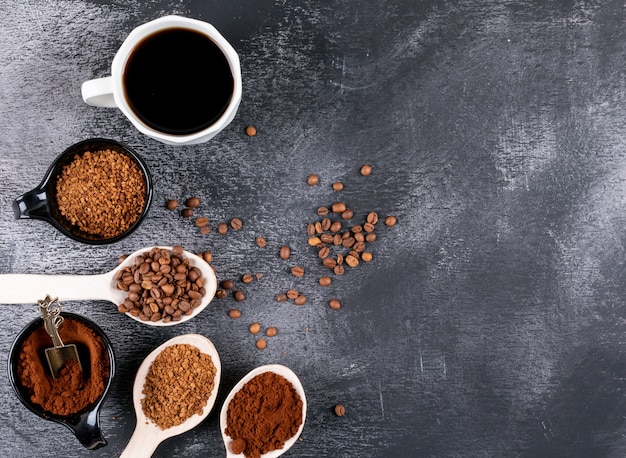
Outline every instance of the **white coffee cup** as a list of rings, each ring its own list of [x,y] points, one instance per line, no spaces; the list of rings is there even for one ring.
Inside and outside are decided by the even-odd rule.
[[[188,145],[206,142],[226,127],[234,118],[240,103],[242,94],[241,72],[239,58],[235,50],[219,32],[211,25],[205,22],[193,19],[173,15],[160,18],[144,24],[132,30],[117,52],[113,59],[111,67],[111,76],[86,81],[82,85],[81,89],[83,100],[90,105],[102,107],[118,107],[123,113],[139,131],[150,137],[167,144],[176,145]],[[131,107],[125,88],[124,74],[129,58],[137,48],[145,39],[168,29],[184,29],[197,32],[209,38],[219,49],[228,63],[232,77],[232,93],[221,115],[209,125],[200,130],[181,134],[161,131],[148,123],[137,114]],[[198,54],[198,60],[204,57]]]

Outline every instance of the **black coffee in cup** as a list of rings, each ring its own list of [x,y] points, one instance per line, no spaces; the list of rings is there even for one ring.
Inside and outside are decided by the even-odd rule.
[[[123,74],[123,86],[128,104],[137,117],[149,127],[160,132],[172,135],[186,135],[201,131],[216,122],[227,109],[234,92],[234,80],[228,61],[218,45],[208,36],[194,30],[174,27],[156,32],[143,39],[135,48],[127,59]]]

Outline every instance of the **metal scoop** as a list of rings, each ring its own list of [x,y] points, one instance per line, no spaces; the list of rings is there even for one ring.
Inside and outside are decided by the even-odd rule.
[[[45,353],[49,368],[53,378],[57,377],[62,369],[68,361],[73,360],[77,361],[82,372],[82,366],[78,354],[77,348],[75,344],[64,345],[59,335],[58,329],[64,319],[61,315],[61,305],[58,298],[52,299],[48,294],[44,300],[38,300],[41,315],[44,321],[44,325],[45,329],[52,339],[54,347],[45,349]]]

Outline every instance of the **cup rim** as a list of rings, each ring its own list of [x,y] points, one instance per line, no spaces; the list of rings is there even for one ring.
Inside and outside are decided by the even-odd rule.
[[[31,333],[37,328],[43,325],[43,319],[38,317],[29,322],[17,335],[14,339],[9,350],[9,355],[7,359],[8,367],[8,378],[14,392],[21,403],[30,411],[41,418],[65,424],[71,424],[76,422],[87,413],[99,411],[110,390],[116,371],[115,355],[111,341],[101,328],[93,321],[81,315],[75,313],[62,311],[61,315],[66,318],[82,322],[96,333],[102,340],[106,349],[109,362],[109,374],[107,382],[101,395],[91,404],[85,407],[79,411],[69,415],[59,415],[53,414],[34,404],[28,400],[20,388],[19,377],[17,373],[17,360],[19,353],[19,347],[26,338]]]
[[[103,138],[90,138],[76,143],[70,146],[54,159],[44,177],[39,187],[46,190],[50,212],[50,217],[49,222],[65,235],[76,241],[92,245],[101,245],[114,243],[119,241],[126,237],[136,230],[145,218],[151,205],[153,197],[153,185],[152,178],[147,165],[143,158],[127,145],[115,140]],[[143,176],[146,187],[146,199],[143,210],[134,223],[125,231],[111,238],[88,238],[75,233],[63,225],[55,208],[56,204],[55,202],[56,191],[53,185],[55,182],[55,176],[67,162],[67,158],[71,156],[73,152],[79,152],[81,149],[90,144],[98,144],[114,146],[130,157],[139,167]]]
[[[236,115],[242,96],[242,82],[239,56],[233,47],[213,25],[200,20],[174,15],[167,15],[138,26],[130,32],[114,56],[111,66],[111,73],[114,99],[117,106],[122,112],[141,133],[165,143],[177,145],[199,143],[210,139],[230,123]],[[212,124],[204,129],[190,134],[178,135],[164,133],[154,129],[147,125],[133,112],[125,98],[123,84],[123,72],[129,57],[137,44],[143,39],[158,31],[166,30],[170,28],[180,28],[192,30],[204,34],[218,46],[226,58],[230,68],[233,79],[233,93],[230,101],[223,114]]]

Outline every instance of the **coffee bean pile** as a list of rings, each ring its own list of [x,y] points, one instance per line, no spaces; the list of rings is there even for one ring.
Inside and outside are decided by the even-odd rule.
[[[124,302],[118,306],[118,310],[123,313],[128,313],[142,320],[155,322],[162,320],[163,322],[178,321],[185,315],[190,315],[196,307],[200,305],[202,298],[206,293],[204,286],[204,279],[200,270],[196,266],[191,266],[188,258],[184,257],[182,247],[176,245],[171,251],[166,249],[154,248],[135,257],[132,266],[121,269],[115,277],[117,289],[127,291],[128,295]]]

